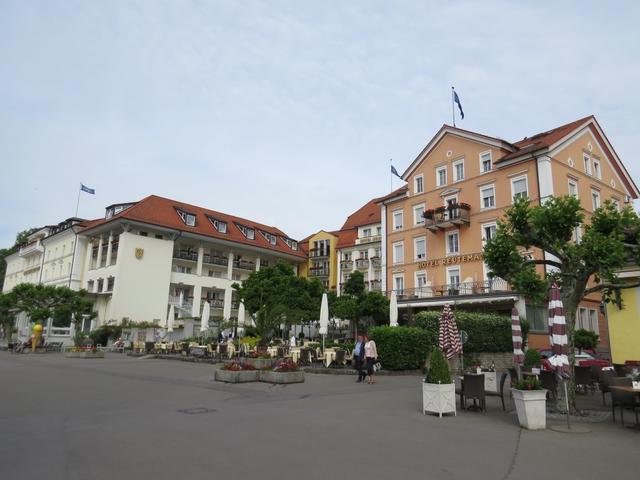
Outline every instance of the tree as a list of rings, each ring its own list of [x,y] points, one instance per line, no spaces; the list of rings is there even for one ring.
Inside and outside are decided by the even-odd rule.
[[[619,278],[615,272],[630,262],[637,264],[640,259],[640,219],[629,206],[620,211],[609,201],[593,213],[588,224],[584,222],[585,216],[578,199],[571,196],[551,198],[540,205],[532,205],[528,199],[518,198],[499,223],[496,235],[487,242],[484,251],[485,261],[493,275],[507,280],[517,292],[540,301],[544,299],[552,281],[559,283],[566,319],[571,372],[575,363],[574,348],[574,336],[576,313],[580,301],[588,294],[601,293],[606,302],[613,300],[620,304],[620,289],[636,287],[640,284]],[[550,254],[541,259],[525,258],[520,249],[529,250],[532,246]],[[572,239],[575,229],[584,224],[585,233],[577,244]],[[570,380],[570,409],[575,410],[574,381]],[[535,268],[541,265],[552,268],[546,274]]]
[[[11,292],[14,312],[25,312],[32,322],[44,323],[50,316],[56,321],[62,323],[66,317],[68,325],[72,317],[78,320],[87,315],[92,318],[97,314],[92,310],[93,302],[86,297],[86,290],[75,291],[66,287],[62,287],[28,284],[24,283],[16,286]]]
[[[24,243],[26,243],[28,236],[38,230],[40,228],[32,228],[19,232],[16,237],[13,247],[5,248],[0,249],[0,291],[2,291],[6,272],[6,263],[5,258],[10,255],[18,251],[19,247]]]
[[[15,308],[14,310],[15,298],[11,293],[4,293],[0,292],[0,325],[5,335],[8,344],[12,341],[12,335],[14,331],[15,319]]]
[[[387,298],[379,292],[367,291],[364,282],[364,277],[361,271],[353,271],[346,282],[341,297],[334,296],[330,298],[330,313],[336,317],[351,320],[354,329],[360,328],[366,326],[382,325],[388,322],[389,310],[389,302]]]

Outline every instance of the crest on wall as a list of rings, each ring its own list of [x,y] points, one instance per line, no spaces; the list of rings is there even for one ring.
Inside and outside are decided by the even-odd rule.
[[[144,253],[144,249],[142,248],[136,248],[135,251],[135,258],[139,260],[141,260],[143,257]]]

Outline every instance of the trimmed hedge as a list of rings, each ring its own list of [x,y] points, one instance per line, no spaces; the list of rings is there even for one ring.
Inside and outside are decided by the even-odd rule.
[[[421,328],[409,327],[397,327],[382,326],[373,328],[369,332],[369,337],[375,341],[380,362],[386,370],[399,370],[420,369],[424,367],[426,360],[431,349],[431,338],[428,332]]]
[[[504,352],[512,351],[513,347],[512,340],[511,320],[509,316],[494,314],[458,310],[453,313],[459,330],[465,330],[468,334],[468,341],[464,346],[465,353]],[[428,332],[430,345],[438,346],[439,320],[442,311],[423,311],[416,314],[416,325]]]

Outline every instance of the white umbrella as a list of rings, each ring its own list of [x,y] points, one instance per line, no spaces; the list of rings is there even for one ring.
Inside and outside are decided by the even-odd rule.
[[[203,305],[201,320],[200,332],[202,333],[207,331],[208,330],[208,326],[210,313],[210,305],[208,301],[205,301]]]
[[[238,325],[237,323],[239,335],[240,337],[240,332],[243,328],[245,323],[245,315],[246,317],[244,303],[240,300],[238,311]]]
[[[173,332],[174,324],[174,307],[175,306],[171,305],[169,311],[167,321],[167,330],[169,333]]]
[[[72,313],[72,316],[69,331],[69,335],[72,340],[75,336],[75,317]]]
[[[320,323],[319,333],[323,336],[323,352],[324,350],[324,338],[328,333],[329,314],[328,303],[328,299],[326,293],[323,293],[321,303],[319,323]]]
[[[390,306],[390,327],[394,327],[398,326],[398,311],[397,298],[395,290],[391,291]]]

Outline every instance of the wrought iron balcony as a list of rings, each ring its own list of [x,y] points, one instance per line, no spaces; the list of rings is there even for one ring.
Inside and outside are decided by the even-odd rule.
[[[470,205],[463,203],[459,203],[457,204],[450,204],[446,206],[439,207],[433,210],[427,210],[423,215],[425,219],[425,227],[434,232],[457,225],[470,224]]]
[[[345,260],[341,261],[341,269],[344,270],[352,270],[353,266],[353,261],[349,260]]]
[[[329,257],[330,253],[328,249],[310,249],[309,252],[309,256],[312,258],[322,258]]]
[[[498,278],[488,280],[475,282],[464,282],[440,285],[435,285],[395,290],[398,301],[407,301],[421,299],[464,296],[476,296],[491,295],[503,293],[508,293],[512,291],[510,286],[505,280]],[[385,291],[385,296],[390,296],[393,290]]]
[[[203,259],[203,263],[222,266],[228,266],[228,258],[224,257],[217,256],[213,256],[206,254],[204,254]]]
[[[356,268],[361,269],[368,269],[369,265],[369,260],[367,259],[357,259],[356,262]]]
[[[360,237],[356,239],[356,244],[364,244],[369,243],[380,242],[381,240],[381,235],[374,235],[370,236]]]
[[[233,264],[234,268],[236,268],[246,270],[251,270],[251,271],[255,270],[255,262],[244,260],[240,259],[242,260],[234,260]]]
[[[325,277],[329,276],[329,268],[325,268],[323,267],[317,268],[314,267],[310,268],[310,276],[313,277]]]
[[[377,257],[371,257],[370,259],[372,263],[374,268],[381,267],[382,263],[381,262],[381,258],[376,256]]]
[[[185,250],[174,251],[173,257],[177,259],[186,260],[197,262],[198,258],[198,253],[193,251]]]

